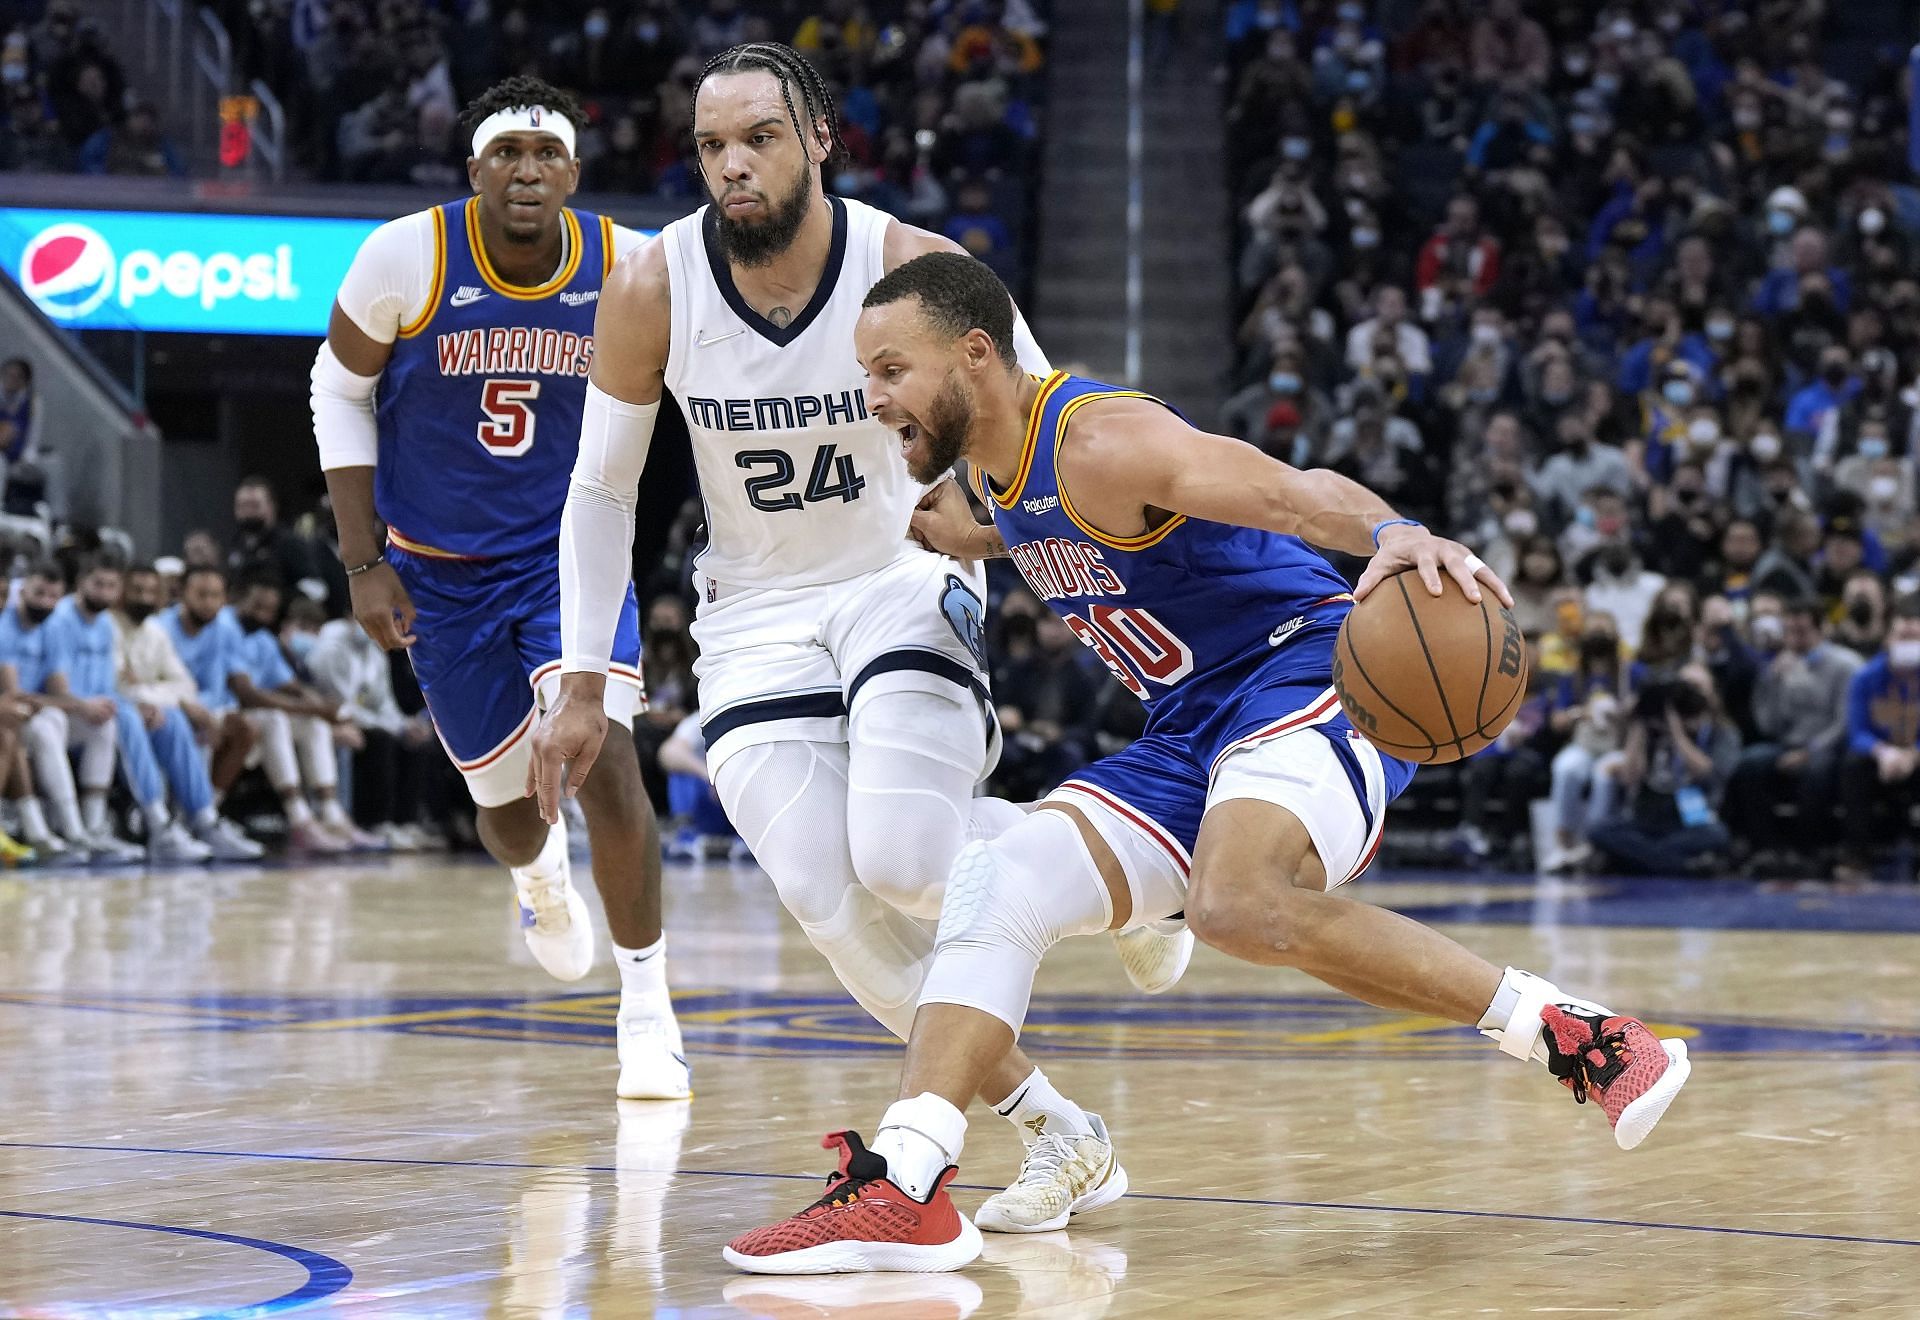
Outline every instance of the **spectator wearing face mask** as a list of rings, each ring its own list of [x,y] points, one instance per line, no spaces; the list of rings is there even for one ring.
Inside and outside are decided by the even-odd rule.
[[[1846,754],[1841,773],[1841,801],[1846,814],[1842,858],[1834,873],[1836,881],[1861,882],[1869,878],[1874,837],[1883,818],[1903,829],[1920,794],[1920,670],[1920,598],[1909,594],[1894,603],[1885,648],[1856,672],[1850,681],[1847,699]]]
[[[1723,715],[1706,670],[1690,665],[1673,679],[1646,685],[1636,700],[1615,774],[1624,809],[1594,826],[1590,836],[1593,847],[1615,867],[1633,873],[1672,876],[1696,871],[1727,851],[1732,841],[1716,807],[1741,752],[1738,731]]]
[[[1904,433],[1897,445],[1885,418],[1876,417],[1863,420],[1851,451],[1834,465],[1833,482],[1835,489],[1855,498],[1863,531],[1874,536],[1884,554],[1896,555],[1915,543],[1914,524],[1916,513],[1915,469],[1906,452]]]
[[[1596,442],[1592,424],[1584,415],[1569,413],[1561,417],[1557,433],[1561,448],[1541,466],[1533,482],[1537,499],[1563,521],[1577,517],[1590,492],[1600,488],[1625,499],[1633,492],[1633,480],[1624,451],[1617,447]]]
[[[1551,538],[1530,532],[1514,532],[1509,521],[1509,534],[1513,537],[1514,570],[1501,576],[1509,583],[1514,602],[1512,612],[1525,637],[1536,641],[1553,629],[1556,621],[1555,593],[1563,587],[1565,577],[1563,562]],[[1517,509],[1508,514],[1509,520],[1523,514],[1531,519],[1532,509]]]
[[[1603,544],[1591,557],[1592,577],[1585,590],[1587,611],[1607,614],[1616,621],[1619,635],[1629,652],[1637,652],[1641,645],[1644,625],[1654,601],[1667,582],[1660,574],[1643,568],[1631,542],[1624,537],[1616,537]]]
[[[1880,651],[1888,626],[1887,590],[1879,574],[1870,569],[1860,568],[1848,575],[1842,593],[1840,616],[1832,626],[1832,636],[1837,643],[1862,656],[1872,656]]]
[[[1677,465],[1669,485],[1649,491],[1648,568],[1667,577],[1690,583],[1700,580],[1713,562],[1722,538],[1715,521],[1716,512],[1708,498],[1704,468],[1692,460]]]
[[[1825,640],[1821,630],[1822,609],[1815,601],[1802,599],[1788,606],[1774,625],[1765,622],[1771,615],[1756,614],[1750,626],[1756,648],[1769,655],[1756,680],[1753,696],[1753,723],[1764,741],[1746,749],[1729,785],[1726,804],[1728,822],[1736,838],[1759,850],[1779,846],[1783,840],[1772,809],[1774,801],[1791,800],[1797,802],[1796,834],[1807,840],[1817,839],[1830,802],[1832,769],[1846,731],[1848,685],[1862,662],[1856,654]]]
[[[1604,614],[1585,612],[1577,668],[1554,686],[1549,704],[1548,729],[1568,740],[1551,761],[1550,774],[1554,838],[1540,862],[1541,871],[1550,873],[1578,868],[1593,856],[1586,839],[1589,828],[1612,813],[1610,768],[1621,747],[1623,702],[1630,700],[1638,675],[1622,659],[1619,633],[1613,620]]]
[[[1821,429],[1829,415],[1852,399],[1861,390],[1861,382],[1852,373],[1850,355],[1844,346],[1834,346],[1823,350],[1820,356],[1818,376],[1797,390],[1790,399],[1783,419],[1785,428],[1810,442]]]
[[[1720,694],[1724,707],[1740,732],[1743,744],[1758,740],[1759,735],[1752,718],[1751,697],[1760,662],[1741,629],[1732,603],[1724,595],[1711,595],[1702,602],[1696,649],[1714,682],[1715,691]]]
[[[1701,375],[1691,363],[1675,357],[1660,369],[1656,388],[1642,395],[1640,433],[1626,448],[1627,461],[1637,485],[1663,486],[1671,478],[1674,466],[1689,451],[1692,419],[1702,400]],[[1702,438],[1708,446],[1718,442],[1718,423],[1710,408],[1705,410],[1703,421],[1712,420],[1713,435]]]
[[[1350,371],[1363,372],[1371,365],[1375,356],[1375,344],[1383,337],[1390,341],[1397,357],[1411,376],[1426,377],[1433,371],[1431,344],[1426,332],[1408,318],[1406,295],[1397,285],[1383,284],[1376,290],[1373,301],[1374,315],[1354,325],[1347,336],[1346,361]]]
[[[1318,454],[1331,406],[1324,395],[1310,386],[1305,377],[1303,358],[1298,348],[1289,345],[1274,352],[1268,376],[1233,395],[1223,407],[1221,423],[1226,433],[1239,437],[1286,463],[1307,467],[1310,456]]]

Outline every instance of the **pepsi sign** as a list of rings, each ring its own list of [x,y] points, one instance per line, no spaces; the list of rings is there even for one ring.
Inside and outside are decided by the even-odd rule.
[[[132,212],[71,211],[0,208],[0,265],[51,319],[74,328],[315,336],[324,335],[335,293],[361,243],[379,220]]]

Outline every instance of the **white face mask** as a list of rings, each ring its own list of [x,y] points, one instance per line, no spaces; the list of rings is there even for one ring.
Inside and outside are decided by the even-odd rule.
[[[1900,640],[1889,643],[1888,649],[1889,661],[1892,667],[1901,670],[1912,670],[1920,667],[1920,640]]]
[[[1690,442],[1699,446],[1709,446],[1717,442],[1721,433],[1718,421],[1710,417],[1699,417],[1690,422],[1687,434]]]
[[[1868,485],[1868,497],[1871,502],[1881,505],[1890,505],[1897,499],[1899,491],[1899,483],[1897,477],[1887,474],[1881,474],[1872,478]]]
[[[1755,459],[1767,464],[1780,456],[1782,446],[1780,438],[1777,434],[1763,432],[1754,435],[1749,444],[1750,451]]]
[[[1512,537],[1531,537],[1538,530],[1538,519],[1532,509],[1513,509],[1506,514],[1503,523],[1506,530]]]

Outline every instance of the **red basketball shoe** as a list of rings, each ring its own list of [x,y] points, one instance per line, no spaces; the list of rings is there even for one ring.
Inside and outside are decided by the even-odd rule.
[[[1628,1017],[1606,1017],[1571,1007],[1549,1004],[1540,1012],[1551,1072],[1584,1104],[1590,1095],[1596,1097],[1613,1127],[1619,1147],[1632,1150],[1650,1133],[1690,1075],[1690,1063],[1684,1041],[1658,1038],[1639,1020]]]
[[[826,1193],[796,1216],[736,1237],[722,1252],[727,1262],[746,1272],[766,1274],[816,1274],[877,1271],[942,1272],[959,1269],[979,1256],[982,1246],[980,1232],[953,1204],[945,1189],[958,1172],[952,1165],[942,1172],[926,1202],[917,1201],[889,1180],[885,1158],[866,1149],[857,1132],[845,1131],[827,1134],[822,1148],[840,1150],[839,1170],[828,1178]]]

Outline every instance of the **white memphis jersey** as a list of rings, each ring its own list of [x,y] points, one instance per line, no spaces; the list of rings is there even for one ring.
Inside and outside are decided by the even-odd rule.
[[[852,337],[863,298],[884,273],[883,247],[890,216],[856,201],[830,197],[834,236],[824,274],[810,302],[782,329],[757,313],[737,291],[708,206],[664,229],[672,303],[671,343],[664,377],[688,423],[710,541],[698,565],[717,582],[750,587],[800,587],[840,581],[881,568],[902,553],[913,509],[923,490],[907,473],[896,434],[869,416]]]

